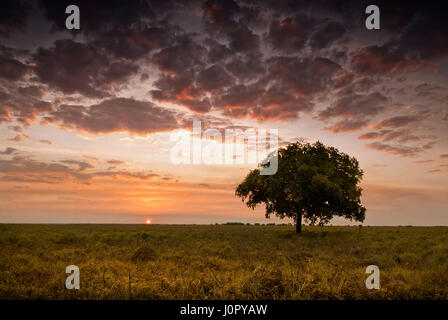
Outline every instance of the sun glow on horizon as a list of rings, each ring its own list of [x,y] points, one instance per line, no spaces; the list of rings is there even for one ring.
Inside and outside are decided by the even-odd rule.
[[[151,224],[151,220],[147,219],[146,222],[146,224]]]

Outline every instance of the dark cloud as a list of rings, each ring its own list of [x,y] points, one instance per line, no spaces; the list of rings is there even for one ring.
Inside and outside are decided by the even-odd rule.
[[[54,109],[53,108],[52,104],[46,101],[43,101],[30,96],[22,95],[18,92],[9,94],[6,100],[0,102],[0,122],[5,121],[12,121],[14,120],[23,124],[24,125],[29,125],[40,116]]]
[[[229,47],[233,52],[238,53],[245,53],[258,52],[260,44],[260,40],[258,35],[253,32],[246,26],[240,25],[238,29],[230,33],[230,40]]]
[[[373,143],[367,144],[365,145],[367,148],[379,151],[382,151],[392,155],[396,155],[406,157],[414,156],[423,151],[425,150],[422,148],[417,147],[399,146],[394,146],[387,144],[379,142],[375,142]]]
[[[325,130],[330,131],[334,133],[355,132],[367,126],[367,122],[366,120],[346,119],[337,122],[331,126],[329,127],[324,128]]]
[[[243,86],[245,85],[237,85],[228,89],[220,96],[215,98],[214,102],[215,106],[221,110],[226,114],[236,118],[245,117],[249,112],[251,108],[261,96],[264,90],[256,85]]]
[[[185,98],[191,99],[192,98],[196,98],[199,94],[198,90],[194,88],[195,73],[185,73],[181,75],[176,75],[166,74],[158,78],[154,83],[154,86],[159,90],[154,90],[150,91],[150,92],[154,100],[165,101],[175,100]]]
[[[426,6],[421,1],[415,0],[410,0],[406,1],[406,5],[404,5],[398,1],[379,0],[374,2],[381,9],[381,28],[386,30],[390,32],[396,32],[403,29],[413,21],[420,8]]]
[[[249,80],[257,79],[263,75],[266,70],[263,58],[260,54],[249,54],[247,55],[237,55],[232,58],[225,66],[226,70],[236,77],[241,80]]]
[[[36,98],[40,98],[42,97],[44,93],[42,87],[34,85],[30,85],[32,86],[23,87],[19,87],[18,89],[18,93],[25,96],[30,96]]]
[[[236,2],[232,0],[226,1],[212,0],[208,0],[203,3],[202,8],[203,8],[204,20],[207,24],[207,26],[211,32],[216,32],[222,34],[227,34],[233,31],[237,28],[236,18],[240,13],[240,6]]]
[[[207,38],[203,43],[207,46],[208,50],[207,58],[209,63],[215,63],[220,61],[225,60],[231,56],[232,55],[232,51],[225,45],[213,39]]]
[[[380,121],[375,127],[376,129],[389,128],[396,128],[406,126],[410,124],[418,122],[423,119],[423,117],[418,115],[407,115],[405,116],[396,116]]]
[[[296,52],[302,50],[313,32],[318,22],[314,19],[304,14],[298,14],[295,16],[290,18],[280,19],[276,19],[271,22],[268,34],[266,36],[266,40],[274,50],[289,53]],[[317,34],[313,42],[316,47],[325,42],[323,35]]]
[[[179,44],[164,49],[154,55],[152,60],[158,67],[161,71],[168,72],[175,74],[181,74],[191,69],[197,69],[204,65],[204,57],[207,51],[204,47],[198,44],[188,37],[184,37]]]
[[[6,46],[0,43],[0,56],[2,56],[5,58],[10,58],[8,59],[17,58],[26,57],[29,55],[29,51],[25,49],[21,49],[13,46]]]
[[[52,162],[47,162],[34,159],[30,157],[16,157],[10,160],[0,160],[0,180],[5,181],[27,182],[34,183],[45,183],[56,184],[66,180],[62,178],[71,178],[76,181],[85,183],[89,183],[90,179],[104,177],[134,179],[148,180],[156,177],[160,177],[160,175],[151,171],[126,171],[128,170],[112,171],[88,170],[89,169],[96,169],[91,165],[85,161],[69,160],[63,160],[62,163]]]
[[[212,38],[217,38],[224,39],[228,44],[229,52],[224,48],[225,52],[233,54],[238,53],[246,54],[259,52],[261,41],[259,35],[250,27],[260,23],[259,16],[259,9],[251,4],[245,5],[244,1],[240,1],[236,2],[232,0],[222,1],[213,0],[211,1],[205,1],[202,6],[203,12],[203,20],[205,24],[205,32]],[[216,53],[211,53],[211,57],[217,57]],[[212,50],[217,48],[215,45],[215,48],[211,47]]]
[[[6,155],[10,155],[18,153],[19,153],[21,152],[17,149],[11,147],[7,147],[4,151],[0,151],[0,154]]]
[[[0,102],[2,102],[7,101],[10,97],[10,96],[5,90],[0,87]]]
[[[299,112],[308,112],[312,110],[313,106],[309,101],[299,96],[299,97],[286,93],[282,90],[278,90],[277,88],[267,89],[259,98],[257,103],[250,112],[250,116],[255,119],[263,121],[274,120],[272,121],[280,120],[281,121],[297,119]]]
[[[26,29],[29,18],[34,19],[41,13],[58,33],[36,40],[40,47],[28,42],[23,50],[12,45],[0,45],[0,122],[18,121],[25,127],[41,117],[48,123],[54,123],[66,128],[83,130],[93,133],[127,131],[145,134],[150,132],[177,128],[186,118],[177,119],[174,112],[149,102],[113,97],[121,96],[131,79],[151,83],[150,96],[154,103],[173,103],[187,108],[200,117],[209,112],[219,112],[230,119],[248,117],[261,121],[291,121],[321,105],[325,108],[317,110],[316,119],[325,122],[325,129],[335,133],[357,131],[368,126],[373,117],[382,119],[374,129],[378,130],[358,136],[362,140],[409,142],[436,138],[427,134],[407,132],[408,128],[426,117],[422,114],[406,116],[381,115],[400,93],[403,100],[407,81],[403,74],[436,69],[448,52],[446,41],[447,27],[445,15],[438,4],[423,4],[413,0],[404,5],[391,1],[378,0],[381,11],[381,31],[370,32],[364,28],[366,0],[358,1],[321,0],[311,1],[234,0],[182,1],[136,1],[36,0],[31,6],[22,1],[5,1],[0,14],[0,34],[7,36],[15,30]],[[448,102],[442,95],[445,88],[437,88],[428,83],[417,86],[414,94],[421,99],[431,99],[431,103]],[[81,8],[81,31],[65,30],[65,6],[75,4]],[[52,95],[62,95],[55,101],[49,100]],[[2,85],[16,80],[17,85]],[[442,121],[448,115],[442,112]]]
[[[335,132],[344,132],[344,128],[349,129],[346,131],[353,131],[361,128],[367,123],[367,119],[378,114],[387,108],[387,104],[388,98],[377,92],[363,95],[359,94],[352,94],[340,97],[329,107],[319,112],[317,118],[322,121],[327,121],[336,118],[341,118],[345,121],[339,123],[332,131]]]
[[[343,70],[339,65],[325,58],[308,58],[277,57],[266,60],[266,72],[260,68],[257,80],[250,85],[236,84],[213,96],[213,104],[216,109],[221,110],[225,115],[238,118],[249,116],[255,119],[263,121],[270,120],[292,120],[297,118],[300,112],[310,112],[314,106],[312,99],[334,85],[334,80]],[[240,78],[250,78],[243,67],[234,73]]]
[[[174,33],[166,26],[155,26],[153,27],[148,27],[119,30],[112,30],[103,34],[92,42],[96,46],[114,54],[114,56],[133,60],[141,58],[158,49],[166,47],[173,43],[174,39]]]
[[[310,46],[314,49],[319,49],[326,48],[335,42],[343,40],[343,38],[346,33],[346,28],[342,23],[338,22],[330,22],[324,25],[324,26],[314,33],[310,40]]]
[[[60,0],[56,1],[50,0],[40,0],[39,3],[44,10],[46,18],[51,22],[54,29],[59,30],[65,30],[65,20],[67,16],[65,12],[66,7],[73,4],[78,6],[81,12],[82,26],[81,31],[89,35],[96,34],[104,32],[108,30],[121,30],[129,28],[142,20],[155,17],[149,1],[131,0],[125,2],[118,0],[100,1],[102,0]]]
[[[197,84],[200,89],[206,91],[212,91],[216,90],[221,89],[228,86],[233,83],[232,78],[223,68],[217,65],[214,65],[210,67],[199,72],[197,79]]]
[[[161,131],[173,130],[178,127],[175,113],[167,109],[158,107],[147,101],[141,101],[125,98],[113,98],[88,107],[77,105],[62,105],[55,111],[45,118],[45,122],[58,124],[63,128],[83,130],[92,133],[106,133],[126,131],[142,134],[146,134]]]
[[[399,131],[387,130],[380,130],[382,131],[378,131],[366,133],[359,136],[358,139],[363,140],[380,140],[387,141],[395,138],[401,135],[403,133]]]
[[[138,67],[128,60],[113,60],[108,56],[98,51],[95,47],[91,45],[70,40],[56,40],[53,47],[45,49],[41,48],[33,55],[33,59],[36,65],[34,69],[41,81],[67,94],[80,93],[89,97],[103,97],[107,95],[105,90],[127,79],[137,71]]]
[[[34,3],[29,1],[19,0],[2,0],[0,7],[0,35],[8,36],[12,31],[18,29],[24,31],[31,11],[34,9]]]
[[[205,92],[198,88],[195,83],[196,74],[193,72],[188,72],[180,75],[166,74],[160,77],[154,84],[157,90],[151,90],[150,93],[154,100],[162,102],[170,102],[185,106],[186,107],[195,112],[202,113],[210,111],[211,105],[208,98],[204,96]]]
[[[223,111],[224,114],[236,118],[240,118],[248,116],[255,119],[263,121],[272,120],[278,120],[282,121],[296,119],[299,112],[307,112],[311,111],[313,106],[310,102],[299,95],[295,95],[287,91],[277,87],[273,87],[266,89],[256,84],[249,86],[245,86],[241,85],[235,86],[226,91],[218,98],[214,100],[215,107]]]
[[[405,28],[398,41],[398,45],[401,50],[414,54],[425,60],[448,56],[448,43],[444,40],[445,36],[448,32],[448,25],[446,17],[446,12],[448,8],[447,3],[443,1],[432,1],[427,3],[420,3],[418,8],[415,12],[415,19],[411,20],[409,25]]]
[[[395,130],[384,129],[379,131],[371,132],[366,133],[359,136],[358,139],[363,140],[375,140],[388,141],[395,140],[400,143],[415,142],[425,140],[433,140],[438,138],[434,135],[418,135],[410,133],[409,130]]]
[[[266,81],[273,82],[282,88],[302,97],[308,97],[329,88],[332,83],[333,77],[344,70],[338,64],[328,59],[319,57],[315,58],[304,58],[302,59],[290,57],[276,57],[267,60],[268,69],[268,73],[266,77]]]
[[[19,61],[15,59],[5,58],[0,56],[0,66],[1,64],[0,73],[0,77],[9,81],[16,81],[21,79],[27,72],[28,71],[28,67]]]
[[[394,75],[407,72],[413,72],[423,70],[436,70],[436,66],[426,62],[417,57],[406,55],[401,51],[387,45],[380,46],[376,45],[366,47],[359,48],[353,55],[352,62],[352,68],[358,72],[365,74],[375,74]]]

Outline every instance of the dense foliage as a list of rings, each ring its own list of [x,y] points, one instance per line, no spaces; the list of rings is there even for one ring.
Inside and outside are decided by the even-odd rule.
[[[287,217],[293,218],[297,226],[297,232],[300,232],[302,217],[312,224],[326,224],[335,216],[340,216],[351,220],[364,221],[366,209],[361,205],[361,198],[362,189],[359,185],[363,175],[363,171],[359,167],[358,161],[333,147],[328,147],[319,142],[312,144],[299,141],[278,150],[278,171],[273,175],[260,175],[260,169],[253,169],[236,189],[236,195],[246,202],[247,206],[253,209],[259,204],[266,204],[266,218],[274,213],[281,218]]]

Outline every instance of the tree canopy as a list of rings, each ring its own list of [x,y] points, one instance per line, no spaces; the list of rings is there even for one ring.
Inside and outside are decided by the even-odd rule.
[[[259,204],[265,204],[267,218],[274,214],[281,218],[289,217],[295,220],[297,232],[301,232],[302,217],[311,224],[323,225],[329,222],[334,216],[338,216],[357,221],[364,222],[366,210],[361,204],[362,189],[359,185],[364,172],[359,168],[358,160],[346,154],[333,147],[326,146],[319,141],[313,144],[298,141],[278,150],[278,171],[273,175],[260,175],[260,168],[251,170],[244,180],[237,187],[235,193],[249,207],[253,209]],[[269,166],[268,158],[262,166]]]

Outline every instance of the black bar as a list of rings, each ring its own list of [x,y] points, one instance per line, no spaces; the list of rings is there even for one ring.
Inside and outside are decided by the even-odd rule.
[[[229,300],[163,300],[159,301],[149,300],[118,301],[105,300],[101,301],[83,300],[66,301],[60,300],[20,300],[18,301],[0,301],[0,309],[4,315],[9,313],[15,316],[30,312],[35,316],[39,313],[46,316],[51,314],[64,317],[68,315],[82,319],[87,316],[101,316],[104,320],[104,316],[120,316],[127,320],[132,316],[140,314],[143,319],[273,319],[300,319],[311,315],[315,319],[319,319],[325,316],[362,319],[373,318],[383,319],[385,317],[396,316],[400,319],[423,312],[427,318],[432,315],[443,315],[448,309],[448,301],[336,301],[332,300],[306,301],[301,300],[275,301]],[[236,305],[247,306],[244,312],[241,306],[236,313],[229,314],[229,309],[235,311]],[[189,308],[189,314],[181,314],[182,308]],[[260,310],[260,306],[266,306],[265,312],[256,312]],[[203,311],[213,309],[212,315]],[[198,310],[202,310],[202,314],[197,314]],[[193,315],[192,310],[196,310]]]

